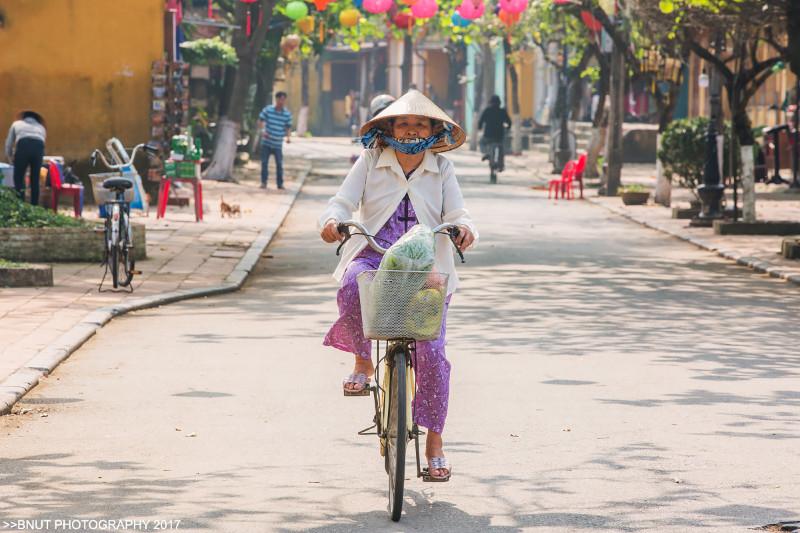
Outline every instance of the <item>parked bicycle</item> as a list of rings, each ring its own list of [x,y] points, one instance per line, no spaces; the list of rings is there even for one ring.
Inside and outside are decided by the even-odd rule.
[[[141,274],[135,268],[134,248],[132,227],[130,221],[130,204],[133,199],[133,181],[121,175],[103,180],[102,185],[112,196],[104,202],[105,217],[104,232],[104,251],[103,264],[106,268],[98,290],[102,291],[102,286],[110,269],[113,289],[127,286],[132,293],[132,281],[135,274]],[[121,171],[130,164],[123,161],[109,148],[112,159],[118,163],[111,164],[101,151],[97,149],[91,154],[91,165],[95,168],[98,157],[108,169]],[[143,148],[149,152],[155,152],[154,148],[144,144],[138,144],[131,152],[130,161],[133,161],[138,151]]]
[[[416,385],[413,359],[411,354],[415,352],[415,341],[435,340],[440,334],[447,289],[448,274],[425,271],[373,270],[360,273],[357,277],[365,338],[376,341],[376,365],[375,384],[351,394],[373,396],[375,413],[372,425],[358,432],[359,435],[378,435],[379,448],[389,480],[388,509],[392,521],[399,521],[402,512],[407,443],[414,441],[417,475],[427,482],[448,481],[430,476],[427,467],[420,468],[419,435],[424,434],[413,421],[412,412]],[[337,256],[352,235],[363,235],[373,249],[382,254],[386,252],[359,222],[347,221],[338,225],[337,229],[345,237],[337,249]],[[433,228],[434,233],[448,234],[454,245],[459,232],[457,225],[446,223]],[[463,253],[455,246],[463,264]],[[381,340],[385,345],[381,357]],[[351,233],[349,228],[354,228],[358,232]]]

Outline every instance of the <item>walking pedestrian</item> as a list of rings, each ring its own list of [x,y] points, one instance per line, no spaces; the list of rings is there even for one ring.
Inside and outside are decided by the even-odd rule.
[[[419,91],[411,90],[361,127],[362,141],[366,147],[319,219],[322,240],[331,243],[344,238],[337,230],[337,224],[351,218],[354,210],[359,209],[359,219],[384,247],[394,243],[417,223],[433,227],[445,222],[458,224],[460,231],[457,244],[461,250],[468,248],[478,236],[465,207],[452,162],[438,153],[457,148],[467,138],[462,129],[445,113]],[[367,387],[374,372],[369,341],[363,334],[360,302],[356,277],[362,271],[378,269],[382,256],[367,246],[365,241],[353,239],[346,244],[334,277],[342,283],[337,296],[340,316],[325,337],[323,344],[354,354],[355,362],[353,373],[344,379],[345,392],[358,392]],[[414,361],[417,372],[417,391],[414,399],[413,420],[427,429],[426,453],[430,475],[441,481],[449,480],[451,469],[443,454],[442,434],[448,407],[450,366],[445,354],[445,324],[444,320],[439,339],[416,342]],[[437,239],[435,271],[449,274],[445,312],[458,283],[452,250],[448,237],[439,235]]]
[[[261,188],[266,190],[268,177],[268,163],[270,155],[274,156],[276,167],[276,181],[278,189],[284,189],[283,182],[283,156],[282,152],[284,136],[286,137],[286,142],[290,144],[290,138],[292,119],[292,114],[285,106],[287,96],[286,92],[281,91],[275,94],[275,104],[265,106],[259,116],[259,128],[262,132],[261,153]]]
[[[38,206],[39,194],[39,176],[45,151],[46,130],[44,118],[39,114],[30,110],[24,110],[19,113],[16,121],[12,123],[5,144],[5,152],[9,162],[14,165],[14,188],[22,201],[25,196],[25,172],[30,170],[30,203]]]

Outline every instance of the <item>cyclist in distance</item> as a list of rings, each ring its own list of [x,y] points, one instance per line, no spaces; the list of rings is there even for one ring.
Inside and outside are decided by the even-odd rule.
[[[388,94],[381,94],[376,96],[372,99],[370,103],[369,110],[370,118],[374,118],[381,112],[394,102],[397,100],[394,97]]]
[[[481,140],[482,150],[484,153],[482,160],[487,160],[490,156],[492,145],[499,144],[499,163],[498,172],[504,171],[504,140],[506,132],[511,126],[511,120],[506,109],[501,106],[501,101],[499,95],[494,95],[490,98],[488,107],[483,110],[479,120],[478,128],[483,130],[483,136]]]
[[[462,251],[474,243],[478,235],[463,200],[453,164],[439,153],[458,148],[466,138],[464,131],[444,112],[419,91],[411,90],[363,125],[360,131],[365,148],[318,220],[324,242],[332,243],[344,239],[336,224],[351,219],[357,209],[360,221],[382,246],[388,247],[418,223],[432,228],[445,222],[457,224],[460,231],[455,243]],[[336,297],[340,316],[327,333],[323,344],[354,354],[354,371],[344,379],[343,386],[347,391],[359,391],[369,386],[374,370],[371,355],[371,343],[363,334],[357,275],[365,270],[378,270],[382,257],[361,239],[351,239],[344,246],[341,259],[333,277],[342,283]],[[414,423],[427,428],[426,454],[430,475],[442,479],[449,478],[450,469],[442,450],[442,434],[448,409],[450,364],[445,355],[445,323],[444,319],[439,338],[432,341],[418,341],[413,359],[417,378],[417,390],[413,406]],[[436,235],[435,271],[449,274],[445,311],[458,284],[452,248],[447,235]]]

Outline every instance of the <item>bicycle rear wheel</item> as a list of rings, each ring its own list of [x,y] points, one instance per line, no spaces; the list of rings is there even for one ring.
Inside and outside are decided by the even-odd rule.
[[[405,456],[408,437],[407,426],[407,401],[406,397],[407,355],[403,347],[396,347],[393,356],[393,363],[390,369],[389,387],[386,392],[388,405],[387,409],[388,421],[386,428],[386,452],[385,459],[389,482],[389,499],[388,510],[393,521],[399,521],[402,513],[405,469]]]

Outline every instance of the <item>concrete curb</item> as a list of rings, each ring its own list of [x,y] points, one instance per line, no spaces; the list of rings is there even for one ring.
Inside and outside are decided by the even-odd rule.
[[[800,286],[800,274],[796,271],[787,271],[784,267],[756,257],[747,256],[731,250],[720,248],[702,239],[682,234],[658,224],[638,218],[622,209],[611,206],[587,197],[586,200],[594,205],[601,207],[617,215],[648,228],[661,232],[694,245],[700,248],[714,253],[726,259],[733,261],[739,265],[750,268],[759,273],[767,274],[772,277]]]
[[[124,303],[99,308],[87,314],[83,319],[30,359],[25,365],[14,372],[0,384],[0,415],[7,414],[20,399],[38,384],[40,379],[50,373],[114,317],[133,311],[150,308],[188,299],[211,296],[234,292],[240,289],[281,226],[296,200],[311,169],[311,163],[298,174],[298,187],[294,194],[286,197],[284,204],[280,207],[276,218],[278,223],[263,230],[250,245],[247,251],[224,281],[220,285],[174,291],[162,294],[132,299]]]

